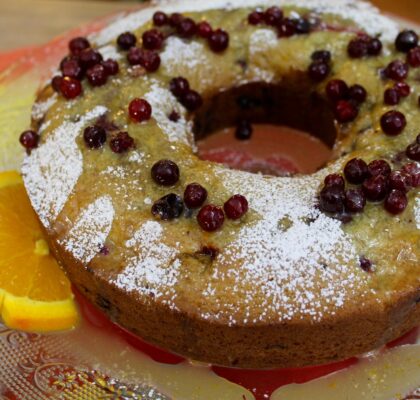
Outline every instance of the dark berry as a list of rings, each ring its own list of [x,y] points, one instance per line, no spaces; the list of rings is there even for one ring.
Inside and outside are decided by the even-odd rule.
[[[229,42],[229,34],[223,30],[222,29],[218,29],[214,31],[213,31],[208,38],[208,42],[210,47],[213,52],[222,52],[228,48]]]
[[[395,136],[401,133],[404,129],[406,125],[406,120],[405,115],[398,111],[392,110],[387,112],[382,116],[380,121],[381,127],[384,133],[391,136]]]
[[[401,213],[406,209],[408,202],[407,196],[404,192],[397,190],[393,189],[386,198],[385,201],[384,206],[387,211],[392,214],[396,215]]]
[[[134,139],[127,133],[129,132],[120,132],[110,140],[110,147],[113,152],[118,153],[122,153],[127,151],[134,146]]]
[[[357,37],[359,38],[352,39],[349,43],[347,49],[348,55],[352,58],[360,58],[364,57],[368,55],[369,45],[369,39],[368,41],[366,37]]]
[[[125,32],[125,33],[120,34],[117,39],[117,43],[118,47],[122,50],[128,50],[136,45],[137,41],[136,37],[133,33],[129,32]]]
[[[70,53],[77,56],[78,55],[84,50],[90,47],[90,44],[88,40],[84,37],[77,37],[72,39],[69,43],[69,47]]]
[[[419,46],[410,50],[408,54],[407,55],[407,63],[411,66],[415,68],[420,67],[420,48]]]
[[[60,92],[60,88],[62,80],[63,79],[62,76],[54,76],[52,79],[51,84],[55,92]]]
[[[101,147],[106,141],[106,134],[105,130],[101,127],[97,126],[88,126],[84,131],[83,137],[86,144],[89,148],[92,148],[96,149]]]
[[[127,56],[127,60],[130,65],[140,65],[140,63],[142,59],[143,50],[141,48],[135,47],[131,47],[128,52]]]
[[[180,196],[173,193],[171,193],[156,201],[153,205],[151,211],[154,216],[158,217],[162,220],[172,220],[181,216],[184,209],[184,205]]]
[[[158,11],[154,13],[153,18],[153,22],[155,26],[159,26],[160,27],[166,25],[168,22],[168,17],[164,12]]]
[[[319,199],[319,205],[321,210],[325,212],[334,213],[341,213],[344,209],[345,194],[343,189],[335,186],[325,186],[321,191]]]
[[[186,186],[184,193],[184,202],[187,207],[191,209],[197,208],[201,207],[207,198],[208,193],[204,187],[197,183],[192,183]]]
[[[240,140],[247,140],[251,138],[253,130],[251,123],[247,120],[241,120],[237,125],[235,132],[235,137]]]
[[[371,272],[372,270],[372,262],[368,259],[366,257],[362,256],[360,259],[360,267],[366,272]]]
[[[72,99],[78,96],[82,93],[82,86],[80,82],[76,79],[68,77],[64,77],[61,81],[60,86],[60,91],[64,97],[68,99]]]
[[[203,103],[203,101],[201,95],[197,92],[193,90],[189,90],[181,99],[180,101],[183,106],[189,111],[194,111],[201,107]]]
[[[341,175],[337,174],[330,174],[325,177],[324,182],[325,186],[330,187],[334,186],[339,188],[344,190],[345,184],[344,178]]]
[[[366,204],[366,197],[362,190],[359,188],[355,189],[350,189],[345,192],[345,207],[346,211],[354,213],[361,212],[362,212]]]
[[[174,28],[178,27],[181,22],[184,18],[184,17],[182,14],[178,13],[172,13],[169,18],[169,22],[170,26],[174,27]]]
[[[142,43],[144,48],[150,50],[160,50],[162,47],[164,41],[164,37],[163,33],[156,29],[150,29],[152,30],[145,31],[142,36]]]
[[[180,176],[180,172],[177,164],[170,160],[160,160],[154,164],[151,170],[151,175],[154,181],[158,184],[164,186],[172,186],[178,182]]]
[[[338,79],[333,79],[328,82],[325,89],[326,91],[327,96],[331,101],[335,102],[339,100],[347,98],[349,90],[348,86],[345,81]]]
[[[368,54],[372,56],[376,56],[380,54],[382,50],[382,43],[379,39],[375,38],[374,38],[370,40],[368,44]]]
[[[406,149],[406,154],[408,158],[414,161],[420,161],[420,144],[416,142],[409,145]]]
[[[178,122],[181,117],[179,113],[174,110],[169,114],[169,116],[168,117],[170,121],[174,122]]]
[[[159,54],[154,51],[144,50],[141,55],[140,60],[140,65],[146,69],[146,71],[150,72],[154,72],[158,70],[160,65],[161,61]]]
[[[91,85],[95,87],[104,85],[107,81],[108,75],[106,71],[104,66],[101,64],[97,64],[87,70],[86,75],[87,79]]]
[[[382,201],[385,197],[388,192],[389,185],[388,182],[388,178],[382,175],[378,175],[369,178],[364,181],[362,185],[363,192],[365,193],[366,197],[369,201]]]
[[[226,215],[229,219],[235,220],[241,218],[248,210],[248,201],[243,195],[237,194],[229,198],[224,204],[224,211]]]
[[[202,21],[197,24],[197,33],[200,37],[204,38],[208,38],[213,31],[211,25],[206,21]]]
[[[137,122],[141,122],[149,120],[151,117],[152,112],[152,108],[148,101],[144,99],[136,98],[130,102],[128,109],[130,118],[135,121]]]
[[[408,173],[411,177],[411,183],[412,187],[416,188],[420,186],[420,165],[414,162],[410,162],[410,163],[405,164],[402,169],[402,171]]]
[[[369,173],[368,166],[365,161],[359,158],[354,158],[346,163],[344,170],[344,174],[348,182],[354,184],[360,184],[368,177]]]
[[[112,59],[108,59],[104,61],[100,64],[105,68],[106,73],[110,76],[112,75],[116,75],[119,71],[119,65],[117,61]]]
[[[28,150],[31,150],[37,147],[38,145],[39,140],[39,136],[36,132],[31,130],[28,130],[23,132],[20,136],[19,140],[22,146]]]
[[[411,88],[407,83],[403,82],[397,82],[396,84],[395,82],[394,88],[397,90],[401,97],[407,97],[410,95],[411,89]]]
[[[391,168],[389,164],[384,160],[378,159],[380,160],[375,160],[369,163],[368,166],[368,170],[369,176],[374,176],[378,175],[389,176],[391,172]]]
[[[253,25],[257,25],[262,23],[264,20],[264,13],[260,11],[256,10],[255,10],[248,15],[248,20],[249,24]]]
[[[171,79],[169,86],[171,92],[175,97],[180,98],[181,98],[187,94],[190,89],[190,86],[188,80],[182,77],[178,77]]]
[[[346,100],[341,100],[339,101],[338,101],[334,108],[334,115],[338,122],[343,123],[349,122],[354,120],[358,115],[358,110],[356,106],[351,102]]]
[[[277,28],[278,30],[278,36],[281,37],[290,37],[296,34],[296,26],[294,21],[289,18],[285,18],[287,19],[282,20],[278,26]]]
[[[406,172],[402,171],[394,171],[390,174],[389,179],[389,185],[390,189],[395,189],[404,192],[404,193],[409,191],[412,186],[412,179],[411,175]]]
[[[388,65],[385,70],[385,74],[387,78],[397,81],[401,81],[407,78],[409,69],[407,64],[400,60],[395,60],[388,64]]]
[[[97,51],[93,49],[89,48],[82,51],[79,56],[81,66],[82,66],[85,70],[94,66],[95,65],[100,63],[103,59],[102,55]]]
[[[311,25],[309,21],[305,18],[299,18],[295,20],[294,19],[295,30],[297,34],[306,34],[310,33],[311,27]]]
[[[329,63],[331,60],[331,55],[330,51],[324,50],[318,50],[314,52],[313,52],[311,56],[311,59],[314,61],[318,61],[326,63]]]
[[[308,74],[311,79],[316,82],[320,82],[324,80],[329,74],[330,72],[330,67],[328,63],[317,61],[313,61],[309,66],[308,70]]]
[[[390,89],[386,89],[384,93],[384,103],[387,105],[395,105],[399,104],[401,96],[398,90],[394,88],[388,88]]]
[[[264,19],[266,24],[273,26],[275,26],[279,25],[283,18],[283,11],[279,8],[274,6],[267,9],[264,14]]]
[[[82,79],[84,75],[84,71],[78,60],[74,58],[69,58],[71,59],[66,59],[61,62],[60,67],[63,76],[66,76],[80,80]]]
[[[222,208],[211,204],[210,204],[201,208],[197,216],[197,220],[201,228],[206,231],[211,232],[215,231],[220,228],[223,224],[224,220],[224,214]]]
[[[349,98],[360,104],[366,101],[367,96],[367,92],[365,88],[362,86],[358,84],[353,84],[349,89]]]
[[[194,36],[197,31],[197,26],[195,22],[195,21],[190,18],[184,18],[177,27],[177,31],[178,35],[184,38],[189,38],[193,36]]]
[[[418,36],[414,31],[410,30],[405,30],[401,32],[400,32],[397,37],[395,41],[395,46],[398,51],[406,53],[418,45],[418,40],[419,40]]]

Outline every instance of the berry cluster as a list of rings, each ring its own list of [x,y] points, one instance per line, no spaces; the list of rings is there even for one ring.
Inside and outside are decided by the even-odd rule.
[[[187,110],[192,112],[200,108],[203,103],[201,95],[197,92],[191,89],[188,80],[182,77],[178,77],[171,79],[169,85],[170,91]]]
[[[347,52],[350,58],[362,58],[368,56],[377,56],[381,53],[382,49],[382,42],[377,38],[373,38],[367,35],[360,35],[350,41],[347,48]]]
[[[311,25],[308,19],[304,18],[290,18],[284,17],[283,11],[280,8],[273,6],[264,11],[258,9],[252,12],[248,16],[248,24],[255,25],[264,24],[276,28],[279,37],[290,37],[294,35],[305,34],[309,34],[311,30]]]
[[[396,105],[400,103],[401,99],[409,96],[411,92],[411,88],[407,83],[403,82],[396,82],[393,86],[393,87],[386,89],[384,93],[384,103],[387,105]]]
[[[405,30],[400,32],[395,41],[395,46],[398,51],[402,52],[407,54],[406,59],[407,63],[412,67],[420,67],[420,53],[419,38],[416,32],[409,30]]]
[[[166,195],[156,201],[152,206],[151,212],[155,216],[163,220],[172,220],[181,216],[185,206],[190,210],[199,209],[197,216],[197,221],[203,230],[210,232],[220,229],[224,222],[225,216],[230,219],[236,220],[242,217],[248,210],[248,203],[245,197],[238,194],[231,197],[225,202],[223,208],[212,204],[203,205],[207,199],[208,193],[204,187],[197,183],[189,183],[184,190],[183,199],[180,195],[173,193]],[[161,186],[173,186],[179,181],[180,175],[180,170],[176,163],[170,160],[160,160],[154,164],[151,170],[152,179]]]
[[[341,123],[344,123],[352,121],[356,118],[359,112],[359,106],[367,99],[367,93],[363,86],[356,84],[349,87],[345,81],[338,79],[333,79],[328,82],[325,88],[326,95],[333,105],[334,114],[336,119]]]
[[[368,164],[364,160],[357,158],[353,158],[345,165],[344,172],[344,177],[339,174],[331,174],[326,177],[319,198],[320,209],[325,212],[341,215],[345,212],[350,213],[355,213],[362,212],[365,206],[367,201],[376,202],[380,202],[384,201],[384,206],[387,211],[392,214],[398,214],[404,211],[408,204],[407,193],[410,189],[420,186],[420,169],[413,163],[407,164],[400,170],[392,171],[391,166],[384,160],[375,160]],[[354,186],[346,189],[345,182]]]
[[[83,135],[84,140],[87,146],[92,149],[98,149],[102,147],[106,142],[107,138],[107,133],[105,128],[100,125],[96,124],[85,128]],[[127,133],[129,132],[121,131],[112,136],[109,143],[110,149],[115,153],[123,153],[134,147],[134,139]]]
[[[330,74],[331,70],[331,53],[327,50],[317,50],[311,56],[312,61],[308,68],[308,75],[311,80],[315,82],[321,82]]]
[[[67,99],[72,99],[78,96],[82,93],[82,87],[81,82],[85,77],[91,86],[96,87],[104,85],[110,76],[116,75],[119,71],[119,67],[118,62],[112,59],[103,60],[102,55],[91,47],[89,41],[83,37],[76,37],[69,42],[69,46],[70,54],[63,59],[60,64],[61,76],[58,75],[53,78],[51,83],[54,90],[60,93]]]

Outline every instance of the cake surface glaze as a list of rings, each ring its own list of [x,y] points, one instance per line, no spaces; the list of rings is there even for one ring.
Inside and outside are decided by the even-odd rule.
[[[383,105],[382,96],[386,84],[378,72],[397,56],[393,44],[399,28],[365,2],[306,0],[296,7],[292,1],[219,1],[208,2],[182,1],[164,3],[123,16],[89,39],[107,59],[108,55],[120,62],[120,72],[103,86],[92,88],[84,84],[82,96],[67,101],[48,86],[41,92],[33,114],[33,126],[41,135],[40,145],[24,161],[22,172],[31,202],[51,240],[51,245],[73,283],[117,322],[151,342],[195,359],[225,365],[259,368],[320,364],[347,357],[376,348],[419,323],[420,196],[418,188],[410,192],[407,210],[393,217],[375,203],[347,224],[320,211],[316,200],[325,175],[342,170],[347,161],[357,156],[366,160],[383,159],[398,167],[402,161],[397,156],[416,138],[420,114],[413,95],[395,107],[407,116],[407,128],[397,138],[384,135],[379,124],[380,116],[391,107]],[[218,94],[255,84],[273,91],[308,92],[303,104],[309,104],[313,90],[322,97],[326,82],[307,82],[306,73],[313,51],[326,48],[334,55],[330,78],[341,78],[349,84],[362,84],[368,92],[368,98],[355,122],[337,126],[337,137],[333,139],[335,160],[313,175],[275,178],[228,169],[220,165],[200,160],[194,152],[193,115],[205,122],[205,112],[189,113],[169,91],[169,80],[184,75],[205,100],[204,111]],[[220,54],[211,52],[203,39],[169,36],[160,52],[161,67],[152,74],[128,65],[123,51],[116,51],[116,36],[130,29],[138,37],[152,26],[150,19],[159,8],[168,13],[181,12],[197,20],[204,19],[230,33],[229,49]],[[226,220],[222,229],[211,234],[201,230],[195,218],[187,215],[172,221],[160,221],[150,213],[151,204],[171,191],[180,194],[190,182],[198,182],[208,189],[210,203],[220,204],[237,192],[247,197],[250,210],[240,221]],[[308,34],[279,39],[274,29],[267,26],[251,26],[246,23],[247,15],[257,6],[281,6],[286,15],[308,15],[319,18],[325,27]],[[96,151],[85,147],[82,130],[100,120],[111,137],[116,131],[128,131],[136,146],[123,154],[114,154],[107,145]],[[381,56],[354,60],[347,57],[347,43],[360,31],[380,37],[385,47]],[[170,189],[156,185],[150,177],[151,166],[161,158],[175,161],[181,172],[180,181]],[[127,106],[133,97],[146,99],[152,107],[152,120],[136,124],[127,117]],[[418,70],[412,69],[408,79],[413,93],[419,93]],[[374,270],[368,273],[359,267],[361,256],[373,260]],[[219,249],[215,260],[199,253],[205,245]],[[175,123],[167,117],[174,111],[181,117]]]

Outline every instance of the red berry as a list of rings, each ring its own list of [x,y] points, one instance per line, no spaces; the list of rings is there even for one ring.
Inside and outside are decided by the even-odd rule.
[[[134,139],[127,133],[129,132],[119,132],[117,135],[112,138],[110,142],[110,146],[111,150],[115,153],[122,153],[127,151],[134,146]]]
[[[357,37],[359,38],[352,39],[349,43],[347,49],[348,55],[352,58],[360,58],[364,57],[368,55],[369,47],[369,40],[365,37]]]
[[[198,23],[197,28],[197,33],[200,37],[204,38],[208,38],[213,31],[211,25],[206,21],[202,21]]]
[[[419,39],[417,34],[412,30],[405,30],[401,32],[400,32],[397,37],[395,41],[395,45],[397,50],[401,52],[407,53],[408,51],[417,46],[418,42]]]
[[[89,82],[91,86],[97,87],[106,84],[108,77],[108,75],[103,65],[101,64],[97,64],[87,70],[86,75],[87,79]]]
[[[22,146],[28,150],[31,150],[37,147],[38,145],[39,140],[39,136],[35,131],[31,130],[28,130],[23,132],[20,136],[19,140]]]
[[[384,206],[387,211],[392,214],[396,215],[402,213],[406,208],[408,204],[408,200],[406,194],[403,192],[393,189],[389,194],[385,200]]]
[[[349,183],[356,184],[360,184],[368,177],[369,173],[368,167],[365,161],[361,159],[357,158],[353,158],[345,164],[344,173],[346,178]]]
[[[177,27],[177,31],[178,35],[184,38],[189,38],[193,36],[194,36],[197,31],[197,26],[195,22],[190,18],[184,18],[179,24]]]
[[[275,6],[274,6],[267,9],[264,14],[264,18],[267,25],[275,26],[279,25],[283,18],[283,11],[279,8]]]
[[[69,58],[63,60],[60,65],[60,68],[63,76],[66,76],[80,80],[82,79],[84,75],[84,71],[80,64],[80,63],[77,59],[73,58]]]
[[[105,68],[106,73],[110,76],[112,75],[116,75],[119,71],[119,65],[117,61],[112,59],[108,59],[104,61],[100,64]]]
[[[229,43],[229,37],[228,33],[221,29],[216,29],[218,30],[213,31],[208,38],[208,42],[210,47],[213,52],[221,52],[225,51],[228,47]]]
[[[359,188],[355,189],[350,189],[345,192],[345,205],[346,211],[355,213],[363,211],[364,208],[366,204],[366,197],[362,190]]]
[[[89,48],[82,51],[79,56],[80,63],[81,65],[85,70],[94,66],[95,65],[100,63],[103,59],[102,55],[97,51],[93,49]]]
[[[386,89],[384,93],[384,103],[387,105],[397,105],[400,101],[400,94],[398,90],[394,88],[388,88],[390,89]]]
[[[344,179],[341,175],[337,174],[330,174],[325,177],[324,182],[325,186],[330,187],[334,186],[339,188],[344,189],[345,185],[345,183]]]
[[[321,210],[325,212],[334,213],[341,213],[344,209],[345,194],[343,189],[339,187],[335,186],[325,186],[321,191],[319,199],[319,205]]]
[[[369,176],[383,175],[386,176],[390,175],[391,171],[391,168],[389,164],[384,160],[378,159],[380,160],[375,160],[369,163],[368,166],[368,172]]]
[[[248,15],[248,23],[252,25],[256,25],[261,24],[264,20],[264,13],[260,11],[256,10],[255,10]]]
[[[416,188],[420,186],[420,166],[418,163],[412,162],[411,163],[405,164],[402,169],[402,171],[408,173],[411,177],[411,181],[412,187]]]
[[[420,67],[420,46],[411,49],[407,55],[407,62],[410,66],[415,68]]]
[[[352,121],[358,116],[358,110],[356,106],[351,102],[346,100],[339,100],[335,106],[334,110],[334,114],[336,118],[339,122],[344,123]]]
[[[52,79],[51,84],[55,92],[60,92],[60,88],[62,80],[63,79],[62,76],[54,76]]]
[[[144,50],[141,54],[140,61],[140,65],[144,67],[148,72],[155,72],[159,68],[161,61],[159,54],[154,51]]]
[[[324,80],[329,74],[331,69],[329,65],[327,63],[319,61],[314,61],[309,65],[308,70],[308,74],[311,79],[316,82],[320,82]]]
[[[131,47],[128,52],[127,56],[127,60],[130,65],[140,65],[142,58],[143,53],[143,49],[136,47]]]
[[[182,14],[178,13],[172,13],[169,18],[169,22],[170,26],[171,26],[175,28],[179,25],[184,18],[184,17]]]
[[[172,220],[181,216],[184,209],[184,206],[181,197],[173,193],[171,193],[156,201],[153,205],[151,211],[154,216],[158,217],[162,220]]]
[[[142,40],[143,46],[145,49],[152,50],[160,50],[162,47],[164,41],[164,37],[163,33],[156,29],[150,29],[152,30],[145,31],[142,36]]]
[[[357,103],[360,104],[366,101],[367,95],[366,89],[362,86],[357,84],[354,85],[352,85],[349,89],[349,98],[353,100]]]
[[[395,82],[394,88],[397,90],[401,97],[407,97],[410,95],[411,89],[409,85],[407,83],[403,82],[397,82],[396,84]]]
[[[78,96],[82,93],[82,86],[80,82],[76,79],[68,77],[64,77],[61,81],[60,86],[60,91],[64,97],[68,99],[72,99]]]
[[[349,88],[345,81],[338,79],[333,79],[328,82],[326,86],[326,92],[327,96],[331,101],[335,102],[339,100],[347,98],[349,92]]]
[[[388,192],[389,185],[388,184],[388,178],[382,175],[378,175],[369,178],[364,181],[362,185],[363,192],[365,193],[366,197],[369,201],[380,201],[384,199]]]
[[[387,78],[397,81],[401,81],[407,78],[409,69],[407,64],[400,60],[395,60],[388,64],[388,65],[385,70],[385,74]]]
[[[201,228],[206,231],[211,232],[218,230],[223,225],[224,219],[224,214],[222,208],[211,204],[210,204],[201,208],[197,216],[197,220]]]
[[[152,108],[151,106],[145,99],[135,98],[130,102],[128,110],[129,110],[129,115],[131,119],[137,122],[141,122],[149,120],[151,117],[152,112]]]
[[[172,79],[171,80],[169,86],[172,94],[179,99],[186,95],[189,91],[190,90],[190,86],[188,80],[182,77],[177,77]]]
[[[197,208],[201,207],[207,198],[208,193],[204,187],[197,183],[192,183],[186,186],[184,193],[184,202],[187,207],[191,209]]]
[[[137,39],[135,35],[133,33],[129,32],[125,32],[121,34],[120,34],[117,39],[117,43],[118,47],[122,50],[128,50],[136,45]]]
[[[406,125],[406,120],[405,116],[401,112],[392,110],[387,112],[382,116],[380,121],[381,127],[384,133],[391,136],[395,136],[400,134],[404,129]]]
[[[168,22],[168,17],[164,12],[158,11],[154,13],[153,18],[153,22],[155,26],[159,26],[160,27],[166,25]]]
[[[391,189],[394,189],[399,190],[403,192],[408,192],[413,185],[412,184],[412,178],[410,174],[406,172],[402,171],[394,171],[390,174],[389,179],[389,185]]]
[[[416,142],[409,145],[406,149],[406,154],[409,159],[416,161],[420,161],[420,144]]]
[[[278,30],[278,36],[281,37],[290,37],[297,33],[296,30],[296,25],[294,21],[289,18],[284,18],[279,24],[277,28]]]
[[[180,173],[179,168],[176,163],[170,160],[160,160],[154,164],[151,170],[151,175],[154,181],[158,184],[164,186],[171,186],[175,185],[178,181],[180,177]]]
[[[203,101],[201,95],[197,92],[193,90],[189,90],[180,100],[181,104],[189,111],[194,111],[201,107],[203,103]]]
[[[106,134],[105,130],[101,127],[94,125],[96,126],[88,126],[84,131],[84,135],[83,135],[86,145],[90,148],[96,149],[101,147],[106,141]]]
[[[84,50],[90,47],[90,44],[88,40],[84,37],[78,37],[71,39],[69,43],[69,47],[70,53],[77,56],[78,55]]]
[[[224,203],[224,211],[226,215],[229,219],[235,220],[241,218],[248,210],[248,202],[246,198],[239,194],[235,194]]]

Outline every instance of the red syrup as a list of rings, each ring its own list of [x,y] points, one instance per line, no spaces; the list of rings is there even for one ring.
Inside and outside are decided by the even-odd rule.
[[[255,126],[252,138],[248,141],[239,141],[234,138],[234,129],[227,129],[210,136],[198,144],[200,158],[211,161],[220,162],[232,168],[281,176],[294,174],[299,172],[304,173],[313,172],[329,159],[331,154],[324,144],[306,134],[287,128],[261,125]],[[255,396],[256,400],[267,400],[274,391],[282,386],[294,383],[304,383],[344,369],[358,363],[358,358],[354,357],[349,359],[329,364],[299,368],[289,368],[262,370],[233,368],[217,366],[211,366],[212,371],[218,375],[249,390]],[[93,325],[124,340],[135,349],[148,356],[155,361],[161,363],[175,365],[187,360],[185,358],[162,349],[145,341],[109,320],[104,313],[84,298],[77,289],[73,288],[83,318]],[[417,342],[418,329],[416,328],[401,337],[389,343],[386,347],[390,348],[407,344],[413,344]],[[295,139],[300,145],[296,151]],[[304,153],[312,155],[304,158]],[[314,157],[314,153],[318,152],[318,156]]]

